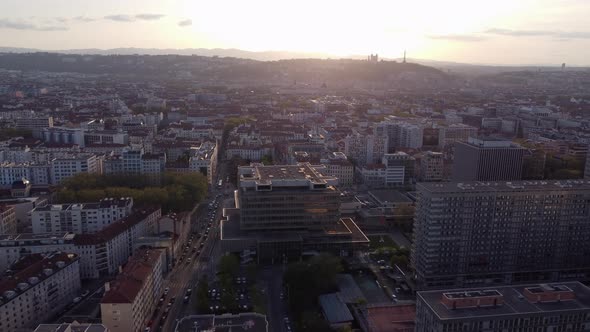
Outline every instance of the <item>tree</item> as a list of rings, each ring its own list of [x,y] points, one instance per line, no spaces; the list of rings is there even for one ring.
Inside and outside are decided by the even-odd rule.
[[[261,162],[265,165],[272,165],[273,163],[273,159],[271,155],[265,155],[261,158]]]
[[[222,275],[226,275],[232,278],[234,278],[238,275],[240,267],[238,257],[232,254],[226,254],[221,257],[218,264],[218,274]]]
[[[199,281],[196,293],[196,306],[197,312],[201,313],[205,313],[209,312],[209,304],[208,291],[209,287],[208,284],[208,280],[206,277],[202,277]]]
[[[289,265],[284,276],[284,280],[288,290],[288,299],[291,311],[298,315],[310,308],[317,308],[317,297],[322,294],[337,290],[335,280],[336,274],[342,271],[341,259],[327,254],[312,257],[308,262],[298,262]]]

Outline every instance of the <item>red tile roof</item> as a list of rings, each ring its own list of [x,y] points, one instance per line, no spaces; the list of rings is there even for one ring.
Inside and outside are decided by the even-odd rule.
[[[101,303],[133,303],[135,299],[141,290],[153,270],[154,265],[158,260],[163,252],[158,249],[139,249],[130,259],[123,269],[122,273],[118,275],[114,281],[110,283],[110,288],[102,298]]]

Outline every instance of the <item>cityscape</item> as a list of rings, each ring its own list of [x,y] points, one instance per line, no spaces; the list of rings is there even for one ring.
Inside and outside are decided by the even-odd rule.
[[[462,1],[450,1],[447,7],[426,0],[422,34],[414,30],[387,47],[379,28],[404,34],[381,21],[404,18],[399,14],[375,13],[375,26],[359,28],[361,39],[347,25],[364,23],[325,19],[333,34],[301,26],[302,39],[285,10],[301,16],[312,4],[280,5],[261,12],[269,3],[234,4],[224,26],[214,27],[224,6],[208,3],[209,18],[191,1],[180,1],[169,11],[150,0],[142,12],[129,11],[144,4],[133,0],[89,5],[36,3],[29,16],[24,4],[9,0],[0,10],[0,66],[0,332],[590,332],[590,75],[589,32],[562,18],[590,14],[590,6],[582,1],[564,0],[558,9],[545,0],[533,5],[500,1],[489,5],[489,15]],[[340,14],[344,19],[372,12],[364,6],[317,4],[309,19]],[[537,25],[539,13],[553,12],[561,28],[552,30]],[[260,30],[260,13],[266,13],[278,31]],[[455,24],[430,13],[435,10],[447,16],[464,7]],[[526,28],[489,28],[519,18]],[[230,29],[244,23],[242,14],[255,20],[241,32]],[[550,49],[557,38],[562,45],[558,60]],[[529,54],[514,39],[530,46]],[[285,25],[276,20],[281,11]]]

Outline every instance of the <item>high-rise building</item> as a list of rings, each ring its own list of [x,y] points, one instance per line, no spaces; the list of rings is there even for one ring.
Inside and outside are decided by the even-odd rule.
[[[24,257],[11,266],[11,273],[4,276],[0,279],[0,331],[15,332],[34,328],[39,324],[52,318],[69,304],[79,293],[81,285],[79,270],[79,258],[76,254],[61,253],[57,252],[48,254],[33,254]]]
[[[568,280],[590,280],[590,235],[590,182],[582,180],[563,181],[546,181],[435,183],[418,183],[412,261],[415,270],[417,284],[420,289],[425,289],[520,283],[550,282]]]
[[[426,291],[417,293],[416,314],[416,332],[475,331],[500,331],[507,332],[530,331],[573,331],[580,332],[587,331],[590,324],[590,288],[579,282],[569,282],[556,284],[541,284],[517,286],[502,286],[494,288],[468,289],[458,289],[439,291]]]
[[[105,293],[101,301],[101,313],[102,323],[112,332],[141,332],[145,329],[162,292],[162,278],[164,255],[164,249],[139,249],[130,259],[121,272],[114,281],[105,283]]]
[[[421,181],[428,182],[439,181],[443,180],[444,174],[444,159],[443,154],[439,152],[427,151],[422,157],[420,161],[420,177]]]
[[[489,138],[481,139],[469,138],[467,142],[456,142],[455,147],[452,181],[485,181],[522,180],[523,159],[526,149],[509,141]]]

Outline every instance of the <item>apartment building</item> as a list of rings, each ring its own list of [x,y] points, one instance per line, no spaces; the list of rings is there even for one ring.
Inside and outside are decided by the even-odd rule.
[[[419,289],[430,289],[520,283],[549,282],[590,279],[590,229],[587,224],[590,219],[590,182],[583,180],[545,181],[437,183],[418,183],[412,260],[416,273],[416,281]]]
[[[155,207],[138,210],[124,218],[111,224],[94,234],[77,234],[66,232],[59,234],[51,233],[0,235],[0,270],[5,270],[14,262],[28,255],[59,251],[77,254],[80,258],[80,278],[85,279],[92,279],[116,274],[120,265],[124,265],[132,254],[132,248],[136,247],[139,238],[153,234],[157,228],[157,223],[161,216],[161,210]]]
[[[16,332],[26,328],[34,328],[39,324],[51,318],[68,305],[79,293],[81,285],[79,271],[79,259],[77,255],[70,253],[51,253],[49,254],[38,254],[28,255],[11,266],[11,274],[3,276],[0,280],[0,331],[7,332]]]
[[[98,202],[92,203],[56,204],[37,207],[30,212],[33,233],[54,233],[73,232],[78,234],[91,233],[95,233],[114,222],[127,216],[131,213],[133,205],[133,199],[129,197],[117,199],[111,198],[104,198]]]
[[[215,171],[217,167],[217,156],[218,152],[216,143],[207,141],[202,143],[199,147],[194,147],[190,149],[189,166],[189,171],[194,172],[200,172],[207,177],[209,184],[212,184],[215,177]]]
[[[14,207],[10,205],[6,205],[2,204],[0,207],[0,234],[17,234],[17,226],[16,211]]]
[[[439,152],[427,151],[422,157],[420,161],[420,180],[425,182],[442,181],[444,177],[444,158],[443,154]]]
[[[325,167],[323,171],[324,175],[332,176],[337,178],[339,186],[352,186],[354,179],[354,166],[348,159],[344,153],[340,152],[333,152],[328,154],[327,158],[323,158],[320,160],[321,164]]]
[[[393,118],[380,123],[380,125],[384,126],[387,134],[387,147],[389,152],[393,152],[397,149],[406,148],[418,149],[422,147],[423,143],[424,129],[422,123],[416,123],[422,120]]]
[[[416,332],[496,331],[510,332],[527,331],[563,331],[580,332],[587,331],[590,327],[590,288],[579,282],[569,282],[554,284],[539,284],[515,286],[503,286],[492,288],[476,288],[418,292],[416,307]]]
[[[132,257],[114,281],[105,284],[105,293],[101,301],[101,313],[102,323],[112,332],[139,332],[144,331],[162,292],[162,276],[164,257],[164,250],[158,249],[139,249]]]
[[[346,156],[354,160],[359,165],[371,164],[379,162],[387,151],[386,148],[387,142],[387,138],[383,127],[377,126],[367,133],[361,133],[357,132],[347,136],[344,140],[345,146],[345,151]]]
[[[465,142],[471,137],[477,137],[478,133],[478,129],[474,127],[468,125],[462,124],[449,124],[451,125],[440,127],[439,130],[439,136],[438,141],[440,149],[445,148],[454,143],[459,142]]]
[[[75,252],[79,254],[81,263],[80,273],[82,278],[89,279],[113,275],[117,272],[120,266],[124,265],[132,254],[139,238],[149,235],[154,234],[156,228],[156,224],[161,215],[161,208],[152,207],[139,210],[128,216],[107,226],[96,233],[92,234],[78,234],[74,237],[73,242],[75,246]]]
[[[7,188],[15,181],[21,180],[24,178],[30,181],[33,186],[47,186],[51,184],[51,165],[48,163],[22,162],[24,163],[10,162],[5,162],[0,164],[0,186]]]
[[[101,167],[101,160],[96,155],[88,153],[81,153],[79,154],[75,154],[66,157],[56,158],[51,161],[51,183],[55,185],[60,184],[63,180],[80,173],[100,173]]]
[[[120,155],[116,155],[106,158],[104,162],[104,174],[119,174],[142,175],[146,175],[155,182],[159,182],[165,169],[166,161],[166,153],[154,154],[150,154],[146,153],[142,150],[137,150],[125,149]]]
[[[456,142],[455,149],[452,178],[453,181],[501,181],[522,180],[523,161],[526,149],[509,141],[501,139],[487,138],[481,139],[469,138],[467,142]]]
[[[362,166],[357,168],[358,173],[360,178],[365,185],[370,188],[377,188],[400,187],[407,186],[413,183],[415,178],[414,169],[415,171],[415,159],[404,152],[395,152],[397,153],[385,154],[383,156],[380,164],[374,164]]]
[[[76,234],[70,233],[58,234],[4,234],[0,235],[0,271],[4,271],[17,261],[28,255],[35,254],[41,254],[55,252],[77,253],[73,240]]]

